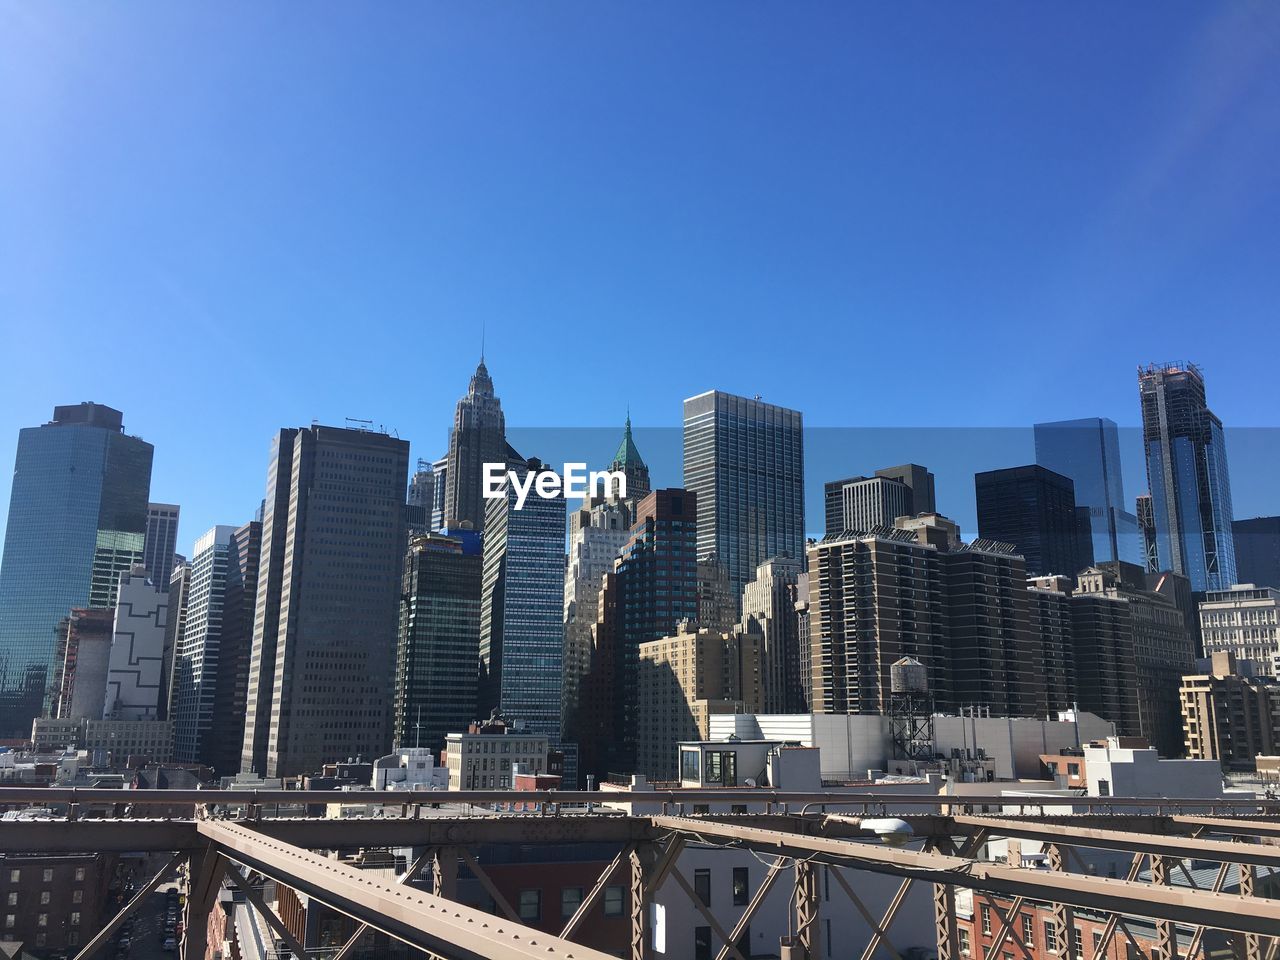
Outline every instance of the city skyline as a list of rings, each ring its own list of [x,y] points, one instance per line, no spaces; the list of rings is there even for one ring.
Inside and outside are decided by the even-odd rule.
[[[272,435],[279,425],[370,418],[412,440],[414,458],[444,455],[448,417],[487,338],[486,353],[513,429],[544,424],[614,429],[629,408],[638,431],[678,423],[680,400],[712,388],[804,411],[807,426],[1006,426],[1094,415],[1138,425],[1132,370],[1140,362],[1195,359],[1213,384],[1213,410],[1230,427],[1274,426],[1263,388],[1280,284],[1273,243],[1280,191],[1266,158],[1280,145],[1274,114],[1280,67],[1267,46],[1280,12],[1262,7],[1170,6],[1157,21],[1135,8],[1090,16],[1009,6],[985,25],[946,9],[905,27],[889,9],[739,10],[712,3],[682,13],[681,30],[643,10],[397,11],[376,19],[330,7],[301,33],[282,12],[241,8],[244,23],[193,8],[120,5],[71,13],[48,5],[0,14],[0,318],[0,353],[37,360],[8,366],[0,388],[0,462],[12,463],[17,429],[44,421],[49,405],[93,398],[127,412],[127,427],[157,446],[154,499],[182,504],[181,553],[208,527],[252,518]],[[619,376],[636,336],[678,339],[687,355],[734,362],[672,364],[658,377]],[[937,359],[933,379],[902,390],[902,350]],[[195,362],[226,357],[218,390],[192,389]],[[862,362],[851,386],[846,357],[895,357],[896,363]],[[151,344],[146,377],[120,375]],[[292,357],[266,378],[252,356]]]

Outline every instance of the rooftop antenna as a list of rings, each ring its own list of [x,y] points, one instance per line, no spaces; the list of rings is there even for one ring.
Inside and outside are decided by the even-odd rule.
[[[415,749],[420,748],[421,707],[418,703],[417,707],[415,727]]]

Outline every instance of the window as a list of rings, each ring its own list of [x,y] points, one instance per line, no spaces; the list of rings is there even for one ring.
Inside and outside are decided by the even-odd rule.
[[[16,918],[14,914],[7,914],[5,920],[5,929],[13,929],[16,922]]]
[[[83,882],[85,879],[86,871],[84,867],[76,867],[74,877],[76,882]]]
[[[81,914],[77,911],[72,911],[69,915],[69,924],[72,926],[77,926],[80,924]]]
[[[10,883],[15,884],[19,882],[21,875],[21,871],[18,869],[12,869],[10,872]]]
[[[745,867],[734,867],[732,873],[732,888],[733,904],[736,906],[748,904],[750,898],[749,891],[749,869]]]
[[[43,928],[48,926],[48,913],[39,913],[37,920],[37,926]]]
[[[992,931],[990,907],[985,905],[981,907],[981,917],[982,933],[986,935],[991,935]]]
[[[693,808],[693,812],[695,815],[704,814],[709,814],[709,804],[694,804]]]
[[[1095,956],[1096,956],[1102,943],[1102,935],[1101,931],[1095,929],[1092,936],[1093,944],[1093,949]]]
[[[519,906],[518,911],[520,919],[527,922],[538,922],[541,918],[541,890],[522,890],[519,895]]]
[[[731,804],[731,813],[737,815],[743,815],[747,813],[747,804]]]
[[[624,904],[623,889],[621,886],[614,885],[606,887],[604,894],[604,910],[605,916],[614,917],[623,915],[624,909]]]
[[[705,907],[711,905],[711,872],[709,868],[695,869],[694,880],[694,890],[696,895]]]
[[[1105,779],[1099,779],[1097,782],[1098,795],[1101,796],[1106,797],[1111,795],[1109,781]]]
[[[1022,926],[1022,936],[1025,946],[1029,949],[1034,946],[1034,916],[1025,914],[1021,916]]]
[[[83,890],[74,890],[72,896],[72,902],[78,904],[83,902]]]
[[[53,880],[53,868],[45,868],[43,871],[43,877],[42,875],[43,882],[47,883],[51,883]]]
[[[76,931],[69,931],[66,935],[66,942],[68,946],[75,946],[79,945],[79,933]]]
[[[41,891],[40,898],[40,905],[47,905],[50,903],[51,895],[50,891]]]
[[[1050,920],[1046,920],[1043,925],[1045,946],[1049,952],[1058,952],[1058,942],[1056,925],[1054,921]]]
[[[967,956],[971,954],[971,947],[969,931],[967,927],[961,927],[958,932],[959,934],[960,950],[962,954]]]
[[[583,887],[566,887],[562,888],[561,909],[562,918],[566,919],[572,917],[582,903],[583,897]]]
[[[17,903],[17,899],[18,895],[16,891],[12,891],[8,893],[7,900],[7,906],[15,906]]]
[[[711,928],[708,926],[699,926],[694,928],[694,960],[712,960],[711,945]]]

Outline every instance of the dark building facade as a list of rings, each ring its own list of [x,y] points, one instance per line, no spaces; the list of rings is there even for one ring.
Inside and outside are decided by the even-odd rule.
[[[483,464],[506,462],[505,420],[499,398],[495,395],[493,382],[482,358],[469,384],[467,394],[457,403],[443,480],[444,494],[442,526],[460,529],[469,522],[476,531],[482,529],[485,521],[486,503],[482,496]]]
[[[631,534],[612,572],[604,575],[588,670],[581,681],[577,715],[571,727],[580,750],[582,772],[598,777],[635,770],[638,703],[639,644],[674,635],[681,621],[693,623],[698,620],[698,496],[681,488],[664,488],[651,492],[637,504]]]
[[[405,506],[409,443],[379,432],[317,426],[282,430],[275,439],[268,474],[241,768],[270,778],[314,771],[336,757],[385,755],[391,743],[390,719],[405,533]]]
[[[1025,558],[1027,573],[1033,576],[1059,574],[1073,576],[1092,563],[1092,548],[1087,510],[1078,510],[1072,480],[1037,464],[983,472],[975,475],[978,526],[980,539],[1009,543]]]
[[[1236,556],[1236,582],[1280,588],[1280,517],[1272,516],[1233,521],[1232,527]]]
[[[211,729],[214,735],[206,739],[201,761],[223,776],[235,774],[240,767],[245,722],[257,592],[257,583],[262,541],[262,523],[252,520],[233,531],[228,545],[221,629],[215,675],[216,694],[212,700]]]
[[[0,854],[0,939],[22,943],[25,957],[29,953],[39,957],[74,955],[99,932],[107,918],[108,888],[118,861],[115,854],[90,852],[73,854]]]
[[[393,709],[393,745],[397,747],[425,747],[437,752],[444,748],[447,733],[465,730],[476,713],[480,624],[482,559],[479,534],[465,530],[456,537],[436,533],[413,538],[405,560],[397,651],[395,698]]]
[[[1221,422],[1207,406],[1205,382],[1201,371],[1193,364],[1179,365],[1154,365],[1139,369],[1139,384],[1148,485],[1151,494],[1157,558],[1152,570],[1170,570],[1187,578],[1196,592],[1229,588],[1237,579],[1232,523],[1232,503],[1225,439]]]
[[[153,445],[124,433],[122,413],[96,403],[56,407],[50,423],[20,430],[0,576],[0,738],[28,738],[32,720],[47,708],[52,690],[57,626],[72,608],[113,607],[119,576],[141,561],[144,548],[153,452]]]
[[[178,527],[180,515],[180,506],[176,504],[148,503],[143,559],[152,581],[168,592],[175,559]]]

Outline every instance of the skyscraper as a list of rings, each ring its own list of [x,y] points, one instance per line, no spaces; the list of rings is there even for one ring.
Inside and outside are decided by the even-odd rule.
[[[678,487],[652,491],[635,506],[635,520],[615,568],[604,576],[599,597],[597,620],[591,634],[590,667],[581,680],[578,709],[571,730],[579,745],[582,771],[595,776],[635,770],[639,647],[644,642],[674,635],[680,622],[696,622],[699,616],[699,564],[697,560],[697,496]]]
[[[1127,509],[1124,495],[1118,429],[1114,421],[1106,418],[1086,418],[1036,424],[1034,430],[1036,463],[1073,480],[1076,506],[1089,511],[1094,561],[1099,562],[1118,560],[1133,563],[1143,563],[1143,546],[1136,516]]]
[[[1240,520],[1232,522],[1233,538],[1236,552],[1237,580],[1242,583],[1252,583],[1256,585],[1280,588],[1280,515]]]
[[[981,539],[1012,544],[1026,560],[1026,573],[1030,576],[1057,574],[1073,576],[1092,562],[1092,545],[1088,529],[1088,512],[1077,510],[1072,480],[1037,464],[983,472],[975,475],[979,535]]]
[[[122,574],[119,581],[112,642],[108,666],[107,685],[102,720],[157,720],[159,710],[165,630],[167,620],[168,596],[149,577],[144,566],[138,562],[128,573]]]
[[[1138,370],[1148,485],[1151,492],[1158,566],[1189,578],[1195,592],[1228,589],[1236,580],[1236,564],[1232,528],[1232,504],[1225,440],[1221,422],[1207,406],[1205,383],[1201,370],[1194,365],[1152,365]]]
[[[505,497],[489,499],[485,523],[480,624],[478,711],[484,717],[494,710],[531,732],[547,736],[552,743],[561,743],[562,727],[564,551],[566,516],[564,499],[531,495],[518,510],[514,488],[508,483]],[[507,465],[521,477],[551,472],[539,460],[522,458],[508,447]]]
[[[684,401],[684,488],[697,496],[698,556],[703,559],[714,556],[725,567],[737,595],[762,561],[777,556],[801,558],[805,547],[804,508],[804,454],[802,414],[797,411],[717,391],[709,391]]]
[[[825,527],[827,536],[848,531],[858,533],[870,532],[878,527],[892,527],[897,517],[913,515],[911,489],[900,480],[878,476],[874,477],[856,477],[829,482],[824,485],[826,510]]]
[[[432,525],[433,512],[435,501],[435,489],[437,480],[430,461],[418,459],[417,468],[410,480],[406,501],[406,519],[410,537],[434,532],[437,528]]]
[[[481,576],[482,568],[480,535],[474,531],[460,531],[458,535],[432,534],[413,538],[406,556],[401,600],[393,714],[393,743],[397,748],[422,747],[439,752],[450,732],[464,731],[475,718],[480,634]]]
[[[191,574],[183,642],[175,652],[173,706],[173,715],[175,736],[174,755],[178,761],[189,763],[208,762],[205,757],[211,737],[227,736],[227,731],[214,731],[212,725],[213,706],[217,691],[217,670],[227,578],[228,554],[234,526],[220,525],[211,529],[196,540],[190,562]]]
[[[152,579],[164,592],[168,592],[175,558],[180,507],[174,504],[148,503],[143,561]]]
[[[485,521],[486,505],[482,495],[483,464],[506,462],[505,419],[491,379],[482,357],[465,395],[457,404],[444,477],[445,495],[443,526],[459,529],[467,521],[477,530],[482,529]]]
[[[628,412],[624,428],[624,434],[617,451],[609,468],[610,472],[622,472],[626,479],[627,498],[633,502],[638,501],[651,491],[649,471],[633,440],[631,419]]]
[[[905,484],[911,492],[909,504],[910,516],[936,513],[935,482],[934,475],[926,468],[917,464],[905,464],[877,470],[875,476],[896,480]]]
[[[161,691],[159,719],[172,719],[174,706],[176,652],[183,642],[191,579],[191,565],[183,558],[175,558],[175,564],[169,583],[169,607],[167,619],[162,670],[163,687]]]
[[[390,709],[405,533],[404,515],[409,443],[380,433],[315,425],[279,431],[269,464],[241,769],[273,777],[313,771],[334,757],[383,755],[390,746]]]
[[[114,606],[119,576],[143,558],[153,445],[124,433],[121,412],[93,403],[56,407],[50,423],[20,431],[0,577],[0,738],[26,738],[31,734],[31,720],[42,713],[50,696],[58,624],[75,608]]]
[[[806,695],[802,685],[799,642],[798,586],[801,576],[801,561],[791,558],[774,558],[759,565],[753,579],[744,588],[742,602],[742,633],[756,628],[761,635],[761,652],[760,659],[763,711],[767,713],[806,713]]]

